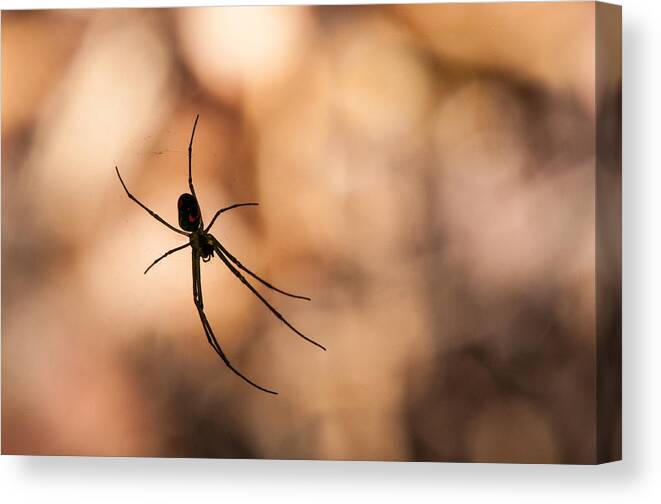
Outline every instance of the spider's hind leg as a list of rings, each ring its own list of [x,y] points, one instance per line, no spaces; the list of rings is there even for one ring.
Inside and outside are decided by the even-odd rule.
[[[209,232],[209,231],[220,214],[229,210],[236,208],[247,206],[257,206],[260,204],[250,202],[252,203],[240,203],[231,205],[227,207],[222,208],[215,213],[210,223],[205,230],[205,232]]]
[[[199,114],[197,114],[195,120],[189,144],[188,149],[188,180],[189,188],[193,197],[194,197],[197,202],[197,197],[195,191],[192,179],[192,147],[197,124],[199,119]],[[203,220],[200,212],[200,227],[204,228]]]
[[[188,233],[176,228],[167,222],[161,217],[142,203],[129,191],[122,178],[117,166],[116,167],[116,172],[119,178],[120,182],[124,189],[128,197],[146,211],[154,218],[161,223],[170,229],[178,233],[183,235],[188,236]]]

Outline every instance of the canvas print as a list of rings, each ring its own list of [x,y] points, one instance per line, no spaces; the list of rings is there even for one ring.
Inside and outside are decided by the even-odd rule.
[[[621,459],[621,9],[594,2],[236,7],[3,11],[2,22],[2,454],[55,455],[591,464]]]

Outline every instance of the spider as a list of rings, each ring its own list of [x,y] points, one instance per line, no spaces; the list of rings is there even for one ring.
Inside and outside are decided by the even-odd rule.
[[[145,270],[144,275],[161,260],[174,253],[190,246],[192,251],[193,300],[198,312],[208,342],[230,370],[253,387],[270,394],[279,394],[274,391],[258,385],[235,368],[226,356],[216,338],[205,314],[202,293],[200,259],[204,262],[209,262],[215,254],[234,275],[281,321],[301,338],[324,350],[325,347],[306,336],[289,323],[253,286],[239,270],[241,270],[268,288],[289,297],[311,301],[309,297],[293,294],[277,288],[248,269],[223,246],[220,241],[209,232],[218,217],[224,212],[243,206],[257,206],[259,203],[237,203],[221,209],[215,213],[209,225],[205,228],[192,180],[192,145],[199,117],[198,113],[194,123],[188,149],[188,183],[191,193],[184,193],[179,197],[177,205],[180,230],[167,222],[132,195],[125,184],[117,167],[115,168],[120,181],[128,197],[149,213],[152,217],[171,230],[188,238],[190,242],[169,250],[159,257]]]

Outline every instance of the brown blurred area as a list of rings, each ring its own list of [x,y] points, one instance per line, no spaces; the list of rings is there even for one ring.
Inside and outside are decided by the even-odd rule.
[[[268,7],[2,12],[2,453],[212,457],[590,463],[595,454],[595,103],[617,99],[619,81],[595,97],[593,3],[340,7]],[[228,212],[214,225],[214,234],[248,267],[282,288],[311,296],[311,303],[264,292],[297,328],[329,348],[325,353],[301,340],[276,319],[216,259],[201,268],[206,313],[225,352],[240,371],[281,394],[268,397],[233,376],[209,347],[193,303],[190,252],[175,253],[143,276],[149,262],[186,239],[164,228],[125,196],[113,168],[118,165],[131,192],[170,223],[177,223],[176,198],[187,189],[187,146],[196,113],[201,114],[193,151],[193,174],[204,217],[234,202],[259,201],[261,206]]]

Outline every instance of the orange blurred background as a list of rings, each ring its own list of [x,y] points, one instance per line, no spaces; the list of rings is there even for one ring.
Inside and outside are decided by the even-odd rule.
[[[491,461],[586,463],[594,460],[596,420],[595,375],[595,105],[619,93],[619,80],[608,84],[602,96],[595,96],[595,15],[592,3],[533,4],[69,10],[2,12],[2,453],[265,458]],[[193,176],[204,217],[233,202],[260,201],[260,207],[232,210],[217,221],[213,232],[241,262],[279,287],[312,297],[311,303],[264,292],[294,325],[329,349],[325,353],[299,339],[265,309],[217,259],[202,266],[205,309],[221,345],[236,367],[259,383],[281,393],[273,397],[254,390],[231,373],[209,347],[193,303],[189,251],[169,256],[145,276],[141,273],[157,256],[186,241],[159,224],[126,197],[113,168],[118,165],[130,191],[169,222],[177,223],[176,200],[187,189],[187,149],[194,118],[200,115],[193,151]]]

